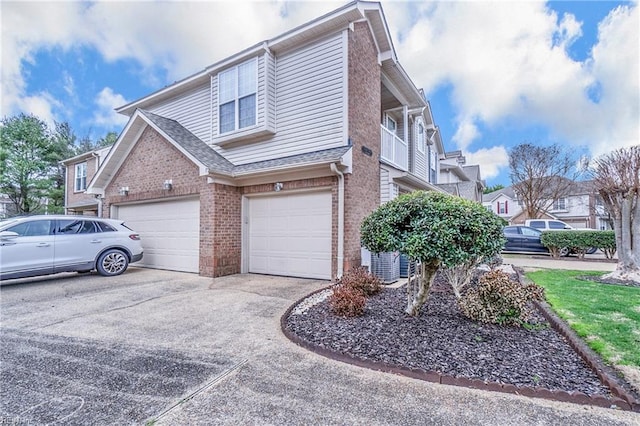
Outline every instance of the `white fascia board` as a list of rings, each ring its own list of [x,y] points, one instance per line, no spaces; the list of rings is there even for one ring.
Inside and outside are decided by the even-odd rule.
[[[99,166],[98,170],[88,185],[86,191],[87,193],[102,194],[104,190],[110,181],[114,173],[112,173],[107,176],[104,175],[113,169],[118,170],[124,161],[131,148],[127,149],[123,148],[123,142],[128,136],[134,127],[140,124],[140,115],[137,111],[130,119],[113,146],[110,149],[107,155]],[[146,126],[142,126],[142,128],[137,130],[135,138],[139,137]],[[118,161],[114,168],[113,161]],[[123,156],[123,150],[125,151]]]

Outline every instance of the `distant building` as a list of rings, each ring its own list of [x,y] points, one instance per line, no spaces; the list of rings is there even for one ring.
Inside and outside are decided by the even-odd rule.
[[[461,151],[457,151],[447,152],[441,158],[439,162],[440,166],[440,173],[437,186],[441,189],[449,193],[471,200],[479,202],[483,202],[483,192],[485,184],[481,177],[480,165],[466,165],[466,157],[463,156]]]
[[[592,180],[574,182],[565,196],[554,200],[550,207],[539,218],[544,218],[561,220],[575,228],[604,229],[612,229],[609,216],[594,188]],[[514,191],[512,185],[497,191],[483,195],[483,205],[503,218],[511,224],[522,224],[527,218],[521,203]]]

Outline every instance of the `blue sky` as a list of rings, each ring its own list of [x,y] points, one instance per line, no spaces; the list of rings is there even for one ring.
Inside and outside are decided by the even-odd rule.
[[[463,149],[469,164],[479,164],[488,184],[509,184],[507,154],[510,147],[525,141],[541,144],[560,143],[581,154],[597,156],[616,148],[640,144],[639,23],[637,1],[494,1],[422,1],[418,2],[382,1],[399,60],[419,88],[425,89],[447,150]],[[183,78],[246,47],[272,37],[341,6],[346,2],[304,2],[275,0],[262,2],[0,2],[2,31],[2,116],[30,112],[48,121],[68,121],[79,137],[89,136],[96,139],[111,131],[121,132],[127,118],[113,113],[113,109]]]

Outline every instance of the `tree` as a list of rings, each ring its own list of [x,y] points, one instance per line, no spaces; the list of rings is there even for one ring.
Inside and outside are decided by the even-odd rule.
[[[45,200],[53,184],[51,177],[53,170],[58,159],[53,145],[48,127],[43,121],[34,116],[21,115],[2,119],[0,130],[0,192],[5,193],[14,204],[19,214],[26,214],[41,211]]]
[[[361,227],[362,244],[373,253],[401,251],[413,262],[417,262],[416,275],[408,278],[406,314],[417,316],[421,308],[428,299],[428,292],[436,273],[441,266],[450,267],[462,264],[472,259],[491,257],[500,251],[504,243],[501,219],[476,202],[437,192],[416,191],[412,193],[402,195],[382,205],[365,219]]]
[[[488,194],[505,188],[505,186],[501,184],[497,184],[495,185],[489,186],[485,188],[483,192],[484,194]]]
[[[618,263],[615,271],[607,275],[606,277],[640,282],[640,144],[632,147],[619,149],[596,160],[594,170],[594,184],[612,218],[618,256]]]
[[[48,195],[49,202],[47,208],[49,213],[64,213],[65,188],[66,167],[59,163],[62,160],[72,157],[76,154],[75,145],[77,138],[68,122],[55,122],[55,131],[52,136],[52,149],[56,152],[55,157],[58,158],[55,167],[55,172],[52,177],[53,183],[52,187]]]
[[[568,193],[579,173],[576,169],[577,159],[568,151],[556,144],[546,147],[538,146],[528,143],[523,143],[512,148],[509,153],[510,178],[515,192],[519,199],[528,218],[538,218],[553,205],[554,201],[565,197]]]

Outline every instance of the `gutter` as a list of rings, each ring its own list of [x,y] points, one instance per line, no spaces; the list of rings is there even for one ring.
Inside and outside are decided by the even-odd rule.
[[[344,260],[344,175],[338,168],[336,163],[331,163],[330,166],[331,170],[338,178],[338,220],[337,253],[337,278],[339,279],[343,276]]]

